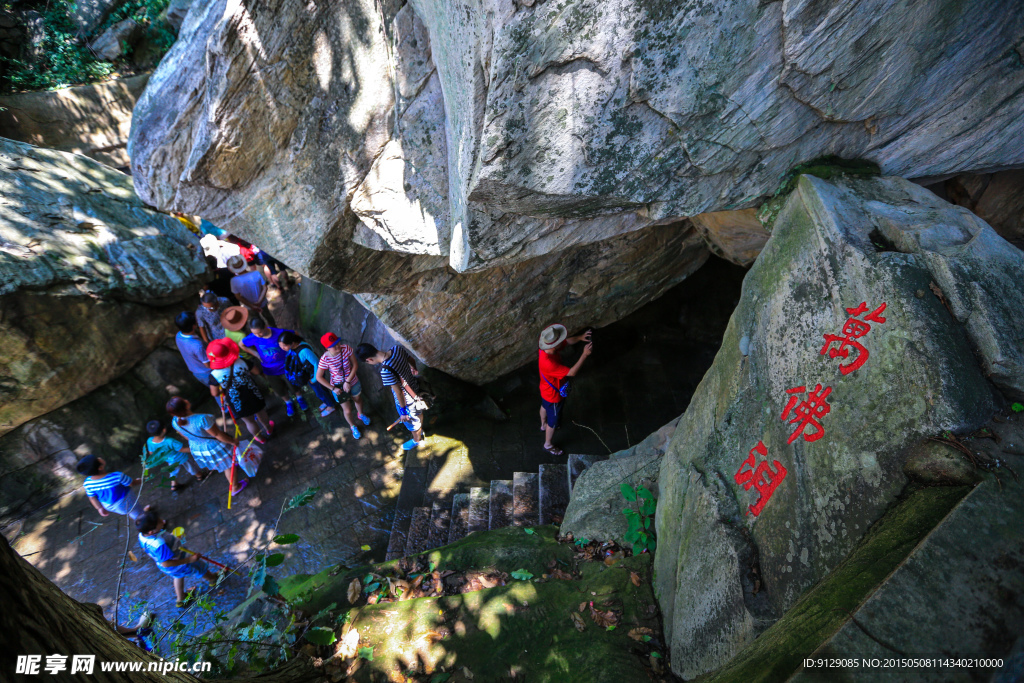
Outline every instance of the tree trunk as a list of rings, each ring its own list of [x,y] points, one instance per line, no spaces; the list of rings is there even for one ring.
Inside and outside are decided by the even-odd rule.
[[[17,655],[42,655],[43,666],[47,655],[66,655],[67,670],[57,676],[57,680],[79,680],[100,683],[114,682],[199,683],[200,679],[183,672],[102,672],[101,662],[161,662],[160,658],[139,648],[115,632],[97,605],[81,603],[69,597],[12,549],[6,539],[0,534],[0,680],[31,680],[42,677],[15,676]],[[326,680],[322,668],[315,668],[308,657],[299,655],[278,670],[249,679],[263,683],[302,683]],[[95,667],[92,676],[69,675],[72,655],[96,655]]]

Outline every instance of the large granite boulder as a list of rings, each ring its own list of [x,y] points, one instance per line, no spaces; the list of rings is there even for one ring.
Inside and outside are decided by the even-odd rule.
[[[130,178],[98,162],[79,156],[0,139],[0,314],[5,322],[0,329],[0,436],[29,419],[68,403],[115,378],[144,358],[173,331],[173,315],[196,291],[207,270],[197,238],[175,219],[146,208],[134,194]]]
[[[773,233],[744,281],[743,295],[727,329],[720,351],[676,429],[660,469],[657,520],[656,584],[675,672],[689,679],[724,665],[842,561],[906,488],[905,461],[925,437],[976,429],[992,414],[1000,399],[989,379],[1009,395],[1019,395],[1024,344],[1024,255],[967,210],[947,204],[922,187],[898,178],[834,178],[831,182],[803,174],[773,224]]]
[[[699,214],[752,208],[774,192],[790,167],[826,154],[870,158],[891,174],[930,176],[1024,164],[1024,148],[1003,142],[1024,136],[1024,74],[1012,55],[1024,32],[1024,19],[1010,0],[987,4],[870,2],[784,3],[731,0],[718,7],[641,2],[516,3],[511,0],[427,0],[317,4],[268,0],[242,5],[221,0],[197,0],[135,109],[130,148],[139,195],[154,206],[200,214],[319,281],[374,302],[374,312],[427,362],[466,379],[494,378],[449,355],[463,348],[420,338],[433,323],[412,284],[422,277],[472,300],[488,297],[499,274],[472,280],[451,274],[507,269],[524,262],[534,279],[553,272],[535,263],[565,254],[555,272],[574,263],[567,251],[603,242],[606,259],[615,259],[607,240]],[[473,318],[452,317],[434,338],[475,338],[487,357],[502,354],[508,328],[484,340]],[[708,239],[718,252],[747,264],[765,237],[745,216],[734,239]],[[621,285],[609,276],[588,294],[592,310]],[[665,263],[654,279],[677,277],[689,267]],[[555,305],[533,317],[559,317]]]
[[[625,538],[629,526],[622,510],[626,506],[621,490],[622,482],[634,487],[645,486],[657,496],[657,481],[663,456],[680,418],[676,419],[651,434],[638,444],[611,454],[608,459],[595,462],[582,472],[573,484],[570,499],[560,527],[560,534],[600,541],[613,541],[628,547]]]
[[[0,137],[26,142],[37,146],[82,154],[116,168],[128,167],[129,161],[126,146],[131,123],[132,109],[145,87],[150,74],[142,74],[137,76],[59,90],[21,93],[0,96]]]

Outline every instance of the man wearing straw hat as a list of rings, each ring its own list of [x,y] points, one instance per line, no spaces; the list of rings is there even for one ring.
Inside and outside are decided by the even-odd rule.
[[[243,306],[232,306],[223,310],[221,314],[221,325],[225,333],[225,337],[232,340],[240,346],[242,341],[247,335],[244,329],[249,319],[249,310]],[[240,355],[254,373],[260,372],[257,358],[256,359],[244,352]]]
[[[553,435],[560,422],[563,400],[568,393],[568,377],[575,377],[585,360],[592,352],[591,331],[587,331],[581,335],[568,338],[567,329],[562,324],[552,324],[543,330],[539,339],[539,360],[541,407],[540,411],[541,429],[545,434],[544,449],[553,456],[562,456],[564,452],[552,444]],[[578,343],[580,341],[587,341],[579,360],[570,368],[561,362],[559,352],[564,346]]]

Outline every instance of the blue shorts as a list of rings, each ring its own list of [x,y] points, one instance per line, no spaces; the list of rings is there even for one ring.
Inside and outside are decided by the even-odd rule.
[[[356,397],[360,395],[362,391],[361,382],[357,379],[351,387],[348,393],[351,397]],[[336,385],[336,388],[343,392],[342,385]]]
[[[188,578],[190,577],[201,578],[206,574],[208,570],[206,565],[201,559],[193,563],[180,565],[169,567],[163,567],[158,562],[157,566],[160,571],[173,578]]]
[[[546,421],[548,426],[554,429],[559,426],[561,415],[561,403],[551,403],[542,399],[541,402],[546,414]]]

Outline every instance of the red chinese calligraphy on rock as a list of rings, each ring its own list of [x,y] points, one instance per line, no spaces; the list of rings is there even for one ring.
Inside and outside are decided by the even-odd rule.
[[[806,392],[806,387],[802,386],[792,388],[786,391],[790,396],[788,403],[780,418],[785,421],[792,416],[787,423],[798,425],[786,443],[790,444],[802,435],[806,442],[816,441],[824,436],[824,429],[819,421],[830,412],[831,406],[826,400],[832,390],[832,386],[824,388],[818,383],[814,390],[808,393],[808,397],[801,401],[798,395]],[[808,427],[814,428],[810,434],[805,431]]]
[[[857,340],[867,335],[871,328],[868,322],[881,324],[886,322],[886,318],[880,316],[886,309],[887,303],[883,302],[881,306],[865,316],[859,319],[868,309],[866,302],[862,302],[858,307],[845,309],[850,316],[844,325],[841,335],[823,334],[826,344],[821,348],[820,355],[824,355],[827,351],[830,358],[840,358],[848,359],[851,347],[857,354],[851,362],[840,365],[840,370],[843,375],[847,375],[863,366],[869,358],[869,351]],[[830,348],[836,342],[838,346]]]
[[[788,472],[779,461],[774,460],[771,467],[767,460],[757,463],[757,453],[767,458],[767,450],[763,442],[759,441],[757,445],[750,451],[747,459],[741,464],[734,477],[736,483],[743,486],[745,490],[756,489],[760,495],[756,504],[748,506],[748,513],[757,516],[763,511],[764,507]]]

